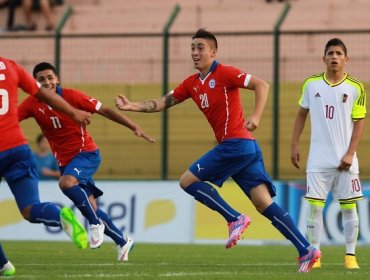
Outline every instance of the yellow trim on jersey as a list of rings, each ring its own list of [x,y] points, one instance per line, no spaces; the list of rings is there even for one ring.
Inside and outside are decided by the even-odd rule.
[[[354,105],[352,111],[352,118],[355,119],[360,119],[365,118],[366,112],[366,96],[365,89],[363,83],[354,78],[350,76],[349,75],[345,82],[350,84],[355,87],[359,94],[354,103]]]
[[[323,79],[328,85],[332,87],[336,86],[340,84],[345,80],[347,79],[348,75],[347,73],[344,73],[344,77],[338,82],[334,84],[329,81],[326,77],[326,73],[323,74]]]
[[[324,73],[322,73],[315,75],[311,76],[304,81],[301,92],[301,95],[299,99],[298,104],[301,105],[302,97],[303,99],[303,94],[308,83],[310,83],[310,82],[318,80],[323,79],[323,77]]]
[[[358,80],[351,76],[346,73],[345,74],[343,79],[337,83],[333,84],[328,81],[326,77],[326,72],[311,76],[304,81],[302,88],[301,95],[297,104],[301,105],[303,94],[306,88],[308,83],[319,80],[324,80],[329,86],[333,87],[338,85],[344,82],[349,84],[355,88],[358,92],[358,96],[354,102],[354,107],[353,105],[351,116],[353,120],[361,119],[365,118],[366,112],[367,114],[366,107],[366,94],[364,84]]]

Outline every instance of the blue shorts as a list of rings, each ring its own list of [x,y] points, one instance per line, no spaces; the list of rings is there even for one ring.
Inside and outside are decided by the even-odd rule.
[[[36,166],[34,161],[32,152],[29,146],[25,144],[2,152],[0,152],[0,180],[3,176],[8,184],[14,196],[19,209],[21,211],[26,207],[35,204],[40,203],[40,200],[38,188],[38,180]]]
[[[260,148],[255,140],[243,139],[228,139],[219,144],[196,161],[189,167],[189,170],[202,181],[208,181],[220,187],[221,187],[226,180],[231,177],[249,198],[250,196],[250,190],[255,187],[263,183],[266,184],[272,197],[276,195],[276,190],[269,175],[268,174],[265,169],[262,153]]]
[[[71,160],[67,165],[60,167],[60,171],[62,176],[66,175],[70,175],[74,177],[79,181],[79,185],[86,191],[87,195],[93,194],[95,198],[100,196],[104,193],[94,185],[96,184],[93,179],[93,176],[96,172],[100,164],[101,160],[99,149],[91,152],[84,152],[80,153]]]

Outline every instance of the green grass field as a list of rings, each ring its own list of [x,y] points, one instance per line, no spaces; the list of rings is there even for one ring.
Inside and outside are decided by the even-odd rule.
[[[337,246],[323,247],[322,268],[314,270],[307,274],[297,273],[296,252],[292,246],[248,246],[240,245],[226,251],[222,244],[218,245],[136,244],[129,256],[129,263],[117,263],[116,258],[116,251],[113,243],[106,243],[100,248],[96,250],[78,250],[71,243],[59,242],[33,242],[7,241],[2,243],[7,255],[16,267],[17,273],[13,279],[180,279],[251,279],[255,280],[270,279],[323,279],[327,280],[350,279],[370,279],[370,248],[365,246],[358,246],[357,255],[361,270],[348,272],[343,268],[343,246]]]

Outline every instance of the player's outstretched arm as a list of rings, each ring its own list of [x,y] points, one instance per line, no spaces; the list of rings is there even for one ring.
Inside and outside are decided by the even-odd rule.
[[[149,113],[158,112],[162,111],[179,103],[173,96],[170,92],[168,94],[158,99],[149,100],[136,102],[131,102],[126,96],[122,95],[118,95],[115,100],[116,107],[121,110],[125,111],[144,112]]]
[[[98,115],[99,114],[117,123],[127,127],[127,128],[131,129],[136,136],[141,137],[150,142],[155,143],[155,139],[148,135],[134,122],[126,116],[125,116],[110,108],[103,105],[102,105],[98,111]]]
[[[45,88],[41,87],[36,94],[36,97],[42,101],[49,105],[55,109],[61,112],[68,114],[76,123],[84,125],[88,125],[91,121],[91,113],[79,110],[75,108],[68,103],[62,98],[58,95],[52,92]]]

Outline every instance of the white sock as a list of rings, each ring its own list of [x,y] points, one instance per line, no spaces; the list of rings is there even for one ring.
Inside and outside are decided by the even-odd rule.
[[[359,220],[357,211],[356,206],[350,209],[343,209],[342,207],[342,215],[343,231],[345,239],[346,245],[346,254],[351,254],[355,255],[355,252],[357,241],[359,230]]]
[[[307,219],[307,234],[308,240],[310,243],[318,248],[320,247],[321,234],[323,229],[323,210],[325,203],[322,203],[322,205],[319,205],[310,201],[309,200],[309,205]]]

